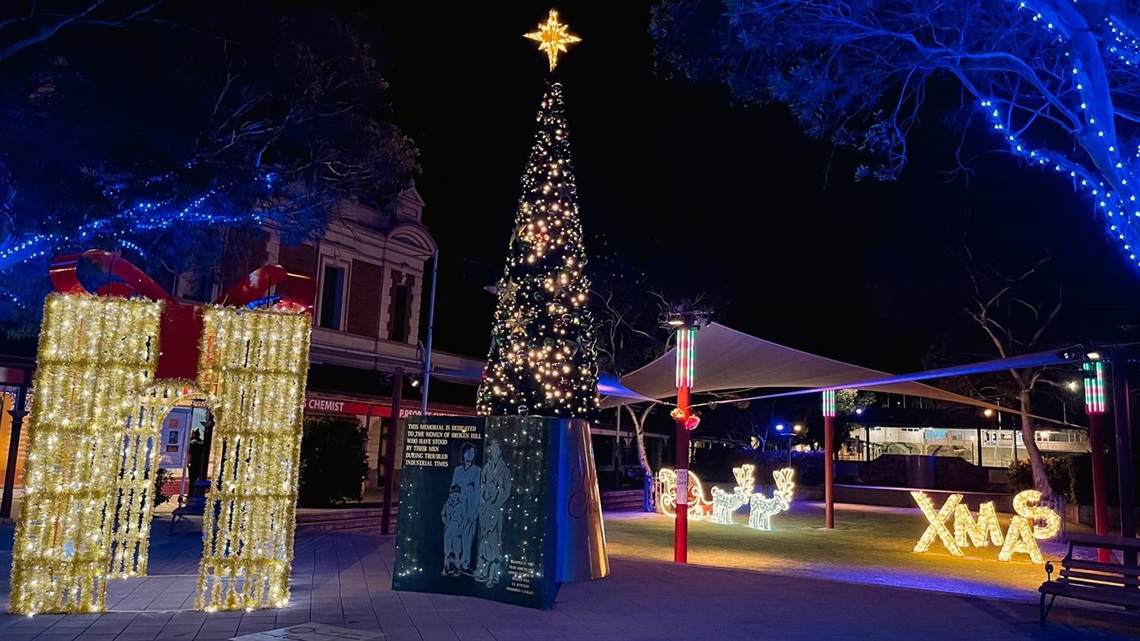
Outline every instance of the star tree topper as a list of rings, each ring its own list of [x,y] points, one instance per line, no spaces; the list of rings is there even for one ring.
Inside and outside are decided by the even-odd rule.
[[[539,50],[546,52],[548,58],[551,72],[555,69],[559,53],[568,53],[567,45],[576,44],[582,39],[568,32],[568,26],[559,22],[557,11],[551,8],[547,21],[538,25],[538,31],[524,34],[526,38],[539,42]]]

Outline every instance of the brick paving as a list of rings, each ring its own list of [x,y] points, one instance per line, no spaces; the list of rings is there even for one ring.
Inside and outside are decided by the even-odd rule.
[[[289,609],[207,613],[192,611],[201,533],[182,523],[172,536],[162,527],[154,527],[150,577],[111,582],[106,614],[17,616],[0,613],[0,641],[84,641],[217,640],[310,622],[384,633],[388,641],[496,641],[752,639],[922,639],[928,641],[943,639],[1134,639],[1140,636],[1140,616],[1117,609],[1072,607],[1059,601],[1046,627],[1039,627],[1035,602],[978,598],[928,591],[621,558],[613,558],[613,576],[599,581],[563,585],[554,609],[545,612],[466,597],[391,591],[391,571],[394,556],[393,537],[353,532],[313,533],[297,537]],[[0,567],[10,567],[13,527],[0,526]],[[8,575],[0,571],[0,608],[8,609]]]

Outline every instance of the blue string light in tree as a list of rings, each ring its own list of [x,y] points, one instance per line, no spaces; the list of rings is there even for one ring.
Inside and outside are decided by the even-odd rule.
[[[1094,206],[1103,215],[1107,234],[1120,244],[1131,264],[1140,266],[1137,252],[1140,242],[1140,141],[1133,140],[1127,147],[1135,152],[1129,158],[1124,155],[1116,124],[1117,115],[1108,78],[1116,74],[1135,75],[1135,66],[1140,59],[1140,47],[1136,33],[1115,17],[1107,16],[1102,25],[1090,25],[1086,30],[1074,26],[1076,16],[1083,20],[1083,15],[1062,4],[1019,0],[1018,9],[1032,12],[1030,20],[1055,36],[1055,43],[1066,49],[1062,55],[1068,68],[1037,114],[1019,122],[1014,120],[1015,112],[1026,108],[994,97],[981,98],[979,105],[993,129],[1004,137],[1012,154],[1044,170],[1067,174],[1077,188],[1093,198]],[[1022,135],[1034,118],[1048,108],[1070,113],[1070,119],[1080,123],[1080,129],[1072,134],[1079,146],[1090,157],[1083,163],[1069,154],[1040,147],[1029,142]],[[1090,38],[1095,39],[1096,48],[1090,47]]]
[[[216,203],[233,184],[220,188],[211,189],[181,206],[173,199],[139,202],[123,212],[83,224],[68,234],[53,233],[30,234],[9,247],[0,249],[0,270],[53,254],[65,249],[84,249],[97,238],[141,251],[128,237],[143,233],[168,229],[175,226],[212,226],[257,223],[261,221],[261,213],[245,211],[234,214],[219,214],[220,204]]]

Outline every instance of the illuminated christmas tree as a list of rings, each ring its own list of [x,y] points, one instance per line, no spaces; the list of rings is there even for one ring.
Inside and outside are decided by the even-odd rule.
[[[586,306],[590,284],[584,270],[587,262],[577,204],[561,84],[550,83],[538,114],[535,143],[522,179],[523,189],[517,212],[504,273],[497,286],[499,299],[492,328],[492,342],[478,397],[478,411],[484,415],[511,415],[524,414],[570,418],[591,418],[598,409],[597,384],[597,357],[592,317]]]

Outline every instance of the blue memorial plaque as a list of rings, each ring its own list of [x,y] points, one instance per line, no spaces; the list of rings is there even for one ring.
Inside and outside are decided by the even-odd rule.
[[[540,417],[501,417],[481,418],[414,416],[408,418],[398,520],[393,589],[467,595],[544,609],[552,605],[559,585],[556,581],[558,524],[556,514],[559,435]]]

